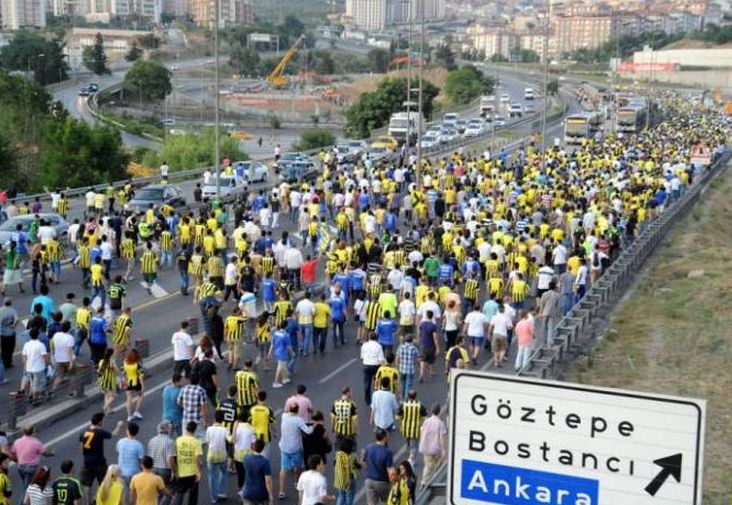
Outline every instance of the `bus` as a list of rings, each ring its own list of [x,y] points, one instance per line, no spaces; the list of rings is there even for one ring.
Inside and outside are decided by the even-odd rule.
[[[625,133],[639,133],[645,126],[647,110],[645,105],[637,103],[630,103],[627,105],[619,108],[617,112],[617,131]]]
[[[418,112],[409,111],[411,112],[396,112],[391,115],[388,128],[388,135],[394,138],[401,144],[405,143],[409,146],[414,145],[418,135]]]
[[[582,144],[583,140],[590,139],[592,134],[592,119],[591,114],[585,113],[569,115],[565,120],[565,127],[564,142],[568,145],[578,145]]]

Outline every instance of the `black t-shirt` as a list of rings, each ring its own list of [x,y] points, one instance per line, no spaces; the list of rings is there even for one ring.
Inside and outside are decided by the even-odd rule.
[[[229,429],[229,433],[233,433],[233,426],[236,419],[239,411],[239,407],[236,399],[228,399],[228,398],[222,401],[221,401],[217,410],[218,411],[222,411],[224,415],[224,420],[222,424]]]
[[[80,482],[75,478],[68,476],[62,476],[53,483],[53,488],[54,494],[53,501],[54,505],[71,505],[76,501],[82,499]]]
[[[112,439],[112,434],[104,429],[98,428],[89,428],[80,435],[79,439],[82,445],[82,450],[85,466],[89,466],[106,465],[106,460],[104,454],[104,440]]]
[[[211,361],[207,359],[199,360],[194,369],[198,372],[200,379],[200,386],[204,388],[209,396],[212,397],[216,390],[213,380],[213,376],[217,374],[216,365]]]

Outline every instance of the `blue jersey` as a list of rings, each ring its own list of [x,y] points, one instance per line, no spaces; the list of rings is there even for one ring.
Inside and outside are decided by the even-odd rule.
[[[95,345],[105,345],[107,341],[106,336],[106,332],[108,328],[108,323],[106,318],[100,316],[96,316],[91,319],[90,325],[90,329],[89,342]]]
[[[299,346],[298,341],[299,324],[293,319],[291,318],[287,320],[287,324],[286,331],[290,338],[290,343],[293,350],[297,351]]]
[[[366,273],[361,269],[357,269],[350,272],[350,282],[349,280],[351,290],[356,291],[360,291],[364,289],[364,285],[366,277]]]
[[[369,197],[367,193],[362,193],[359,195],[358,202],[360,211],[366,210],[364,209],[369,206]]]
[[[480,273],[480,265],[478,261],[473,259],[474,260],[468,260],[464,261],[462,271],[464,277],[468,277],[471,272],[476,274]]]
[[[276,299],[275,290],[276,292],[276,281],[270,278],[266,278],[262,280],[261,286],[263,295],[263,300],[266,302],[274,302]]]
[[[338,272],[333,276],[332,283],[340,283],[342,289],[344,293],[348,293],[350,289],[350,284],[351,280],[348,274],[344,272]]]
[[[389,212],[385,217],[385,222],[384,224],[387,231],[391,232],[395,232],[397,229],[397,219],[395,214],[391,212]]]
[[[334,322],[338,322],[340,323],[345,322],[346,318],[346,308],[344,300],[339,296],[333,296],[330,297],[329,303],[331,310],[331,317]]]
[[[442,263],[439,267],[438,273],[438,277],[442,283],[443,282],[452,285],[453,281],[454,273],[454,268],[451,264],[447,263]]]
[[[381,319],[377,322],[376,331],[377,335],[379,344],[383,345],[394,346],[395,344],[395,335],[398,328],[396,322],[390,319]]]

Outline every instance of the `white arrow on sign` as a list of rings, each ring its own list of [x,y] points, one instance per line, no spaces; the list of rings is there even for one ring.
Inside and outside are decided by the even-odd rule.
[[[705,401],[559,382],[535,380],[470,371],[457,371],[451,378],[450,449],[448,496],[450,505],[500,504],[505,505],[701,505],[701,475],[703,464]]]

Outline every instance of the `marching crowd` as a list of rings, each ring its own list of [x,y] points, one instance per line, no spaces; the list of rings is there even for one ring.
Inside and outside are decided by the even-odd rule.
[[[229,481],[235,481],[239,499],[251,505],[286,499],[294,484],[301,505],[333,502],[350,505],[361,487],[369,504],[411,505],[418,488],[427,484],[445,456],[447,433],[441,407],[419,401],[425,384],[448,380],[450,369],[481,366],[523,368],[537,345],[551,345],[555,326],[628,244],[692,185],[699,169],[689,162],[691,147],[703,142],[719,154],[728,141],[729,120],[713,111],[669,96],[663,103],[667,118],[651,131],[623,138],[613,135],[570,151],[554,145],[542,153],[531,143],[513,153],[461,152],[422,162],[408,152],[396,162],[375,164],[366,156],[357,163],[338,163],[334,152],[321,152],[322,171],[313,182],[284,182],[271,189],[247,191],[231,204],[202,201],[197,187],[195,208],[152,207],[140,213],[122,212],[134,190],[132,185],[87,197],[85,218],[75,218],[64,244],[49,223],[38,219],[3,245],[3,294],[24,288],[22,269],[31,267],[33,298],[26,327],[19,328],[20,314],[8,296],[0,310],[1,371],[12,367],[16,346],[21,348],[23,374],[19,389],[40,405],[82,365],[94,367],[105,400],[79,438],[82,455],[78,481],[73,460],[63,460],[58,478],[40,460],[51,452],[28,426],[12,444],[0,437],[0,503],[111,505],[196,504],[204,474],[212,504],[229,498]],[[126,301],[128,282],[137,276],[153,294],[160,270],[176,270],[181,294],[192,297],[203,334],[196,342],[187,318],[171,336],[174,366],[171,383],[162,388],[162,415],[144,414],[157,422],[157,434],[145,444],[137,438],[143,418],[145,371],[134,334],[134,309]],[[313,405],[305,385],[298,384],[278,415],[268,402],[268,390],[288,387],[311,355],[327,353],[340,346],[352,346],[362,364],[363,392],[345,385],[330,405]],[[77,275],[84,294],[67,293],[57,308],[52,289],[62,275]],[[124,391],[126,418],[107,431],[104,417],[113,414],[117,391]],[[52,193],[52,210],[66,217],[70,205],[62,191]],[[107,464],[104,442],[124,432],[115,444],[116,464]],[[406,443],[406,458],[398,462],[389,442],[397,437]],[[10,488],[9,463],[15,463],[24,489]],[[77,274],[60,269],[67,248]],[[279,450],[279,473],[274,480],[272,454]],[[3,210],[9,217],[22,211],[11,202]],[[374,430],[359,430],[359,418]]]

